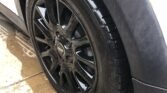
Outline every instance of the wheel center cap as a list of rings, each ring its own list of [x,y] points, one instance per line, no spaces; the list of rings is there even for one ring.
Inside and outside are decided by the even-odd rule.
[[[62,43],[58,42],[57,46],[57,50],[60,55],[65,55],[65,49]]]

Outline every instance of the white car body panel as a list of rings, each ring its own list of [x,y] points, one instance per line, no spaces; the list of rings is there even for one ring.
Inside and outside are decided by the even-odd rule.
[[[19,15],[17,10],[16,7],[15,0],[0,0],[0,4],[1,3],[4,5],[17,15]]]
[[[150,0],[152,6],[157,18],[160,25],[161,29],[163,33],[163,35],[165,39],[166,44],[167,46],[167,0]]]

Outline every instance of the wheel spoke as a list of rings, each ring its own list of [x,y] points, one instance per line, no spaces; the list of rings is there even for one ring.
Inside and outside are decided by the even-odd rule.
[[[57,15],[58,25],[60,25],[60,15],[59,4],[59,0],[56,0],[56,4],[57,8],[56,7],[57,11]]]
[[[48,30],[41,21],[43,20],[39,19],[38,20],[34,20],[34,23],[36,26],[42,33],[45,37],[46,38],[50,38],[51,36]]]
[[[47,9],[47,14],[49,19],[49,23],[50,22],[54,24],[57,24],[56,16],[58,15],[55,15],[56,10],[57,11],[55,7],[56,5],[55,6],[55,1],[53,0],[45,0],[46,7]]]
[[[50,56],[50,51],[52,50],[48,49],[42,52],[41,53],[41,57],[45,57]]]
[[[78,89],[83,92],[83,90],[81,89],[83,89],[79,82],[79,81],[78,77],[77,77],[75,72],[72,72],[74,79],[77,84],[77,89]]]
[[[85,38],[87,37],[82,37],[81,39],[77,39],[73,40],[72,41],[74,48],[76,48],[80,47],[84,45],[89,45],[89,41]]]
[[[92,86],[93,80],[92,82],[93,76],[89,74],[85,69],[84,71],[84,67],[83,69],[79,63],[76,63],[76,73],[78,73],[82,79],[85,79],[83,80],[87,82],[86,83],[90,86],[88,87]]]
[[[35,39],[36,41],[49,45],[47,41],[47,40],[40,38],[36,36]]]
[[[54,74],[57,69],[59,65],[59,64],[55,62],[52,62],[51,66],[49,70],[52,75]]]
[[[65,77],[67,81],[68,85],[69,85],[71,90],[74,90],[76,86],[73,85],[75,85],[74,82],[75,82],[73,76],[72,78],[72,74],[68,71],[68,72],[63,73],[65,74]]]
[[[36,5],[39,6],[43,5],[45,2],[44,0],[39,0]]]
[[[36,8],[36,10],[44,22],[47,27],[49,27],[49,24],[46,18],[46,11],[47,9],[43,7],[39,6],[34,7]]]
[[[59,65],[58,57],[55,52],[50,52],[50,55],[52,63],[50,67],[50,73],[53,74],[54,74]]]
[[[78,22],[74,15],[72,15],[65,29],[66,31],[66,35],[67,37],[71,37],[73,32],[75,32],[73,31],[77,28]]]
[[[96,68],[95,67],[95,65],[93,61],[86,59],[82,57],[77,53],[76,52],[76,56],[77,60],[78,60],[92,69]]]
[[[63,86],[64,82],[64,77],[63,72],[59,72],[60,80],[59,79],[60,86]]]

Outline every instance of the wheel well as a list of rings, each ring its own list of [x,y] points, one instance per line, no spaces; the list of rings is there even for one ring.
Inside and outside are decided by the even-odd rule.
[[[23,15],[23,17],[26,23],[26,1],[28,0],[19,0],[21,8],[21,11]]]

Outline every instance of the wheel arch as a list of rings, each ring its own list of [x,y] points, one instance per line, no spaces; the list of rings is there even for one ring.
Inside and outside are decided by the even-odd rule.
[[[166,88],[167,82],[166,77],[167,79],[167,74],[164,72],[167,71],[167,63],[166,65],[167,57],[167,52],[165,42],[162,33],[161,29],[155,15],[151,5],[150,4],[148,0],[103,0],[103,1],[107,7],[117,27],[124,46],[129,61],[132,77],[149,85],[158,86],[164,88]],[[135,93],[142,93],[140,92],[136,92],[139,91],[137,87],[135,87]],[[159,82],[162,81],[164,82]]]

